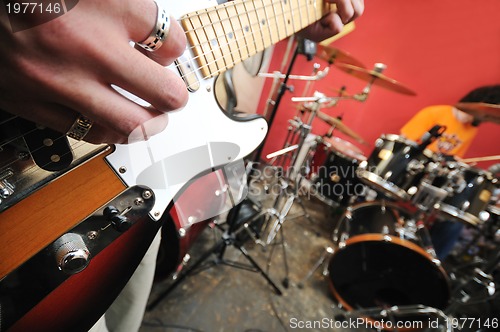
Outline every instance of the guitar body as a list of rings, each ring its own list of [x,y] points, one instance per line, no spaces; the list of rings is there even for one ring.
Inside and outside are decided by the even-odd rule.
[[[171,66],[165,69],[178,72],[190,93],[190,99],[184,109],[162,115],[169,118],[166,129],[151,137],[147,132],[148,126],[155,126],[154,120],[140,128],[132,136],[147,139],[142,141],[131,140],[128,145],[94,146],[69,139],[47,129],[24,123],[15,131],[10,118],[0,115],[0,330],[19,331],[84,331],[90,328],[110,305],[130,278],[172,207],[176,209],[176,230],[181,236],[195,224],[213,217],[239,203],[246,193],[242,179],[245,169],[241,160],[258,147],[267,133],[267,122],[260,117],[234,117],[222,112],[214,96],[214,77],[228,68],[296,32],[320,18],[328,5],[319,0],[279,2],[269,0],[235,1],[207,10],[202,9],[217,4],[215,0],[197,0],[173,3],[163,0],[170,13],[180,21],[186,32],[188,46],[184,54]],[[203,191],[194,189],[194,199],[181,199],[183,191],[196,179],[214,173],[214,189],[202,184]],[[139,104],[147,106],[146,102],[117,87],[118,91]],[[181,244],[181,252],[186,251],[187,244]]]

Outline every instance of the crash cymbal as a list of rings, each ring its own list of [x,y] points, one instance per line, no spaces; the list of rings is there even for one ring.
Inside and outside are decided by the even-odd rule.
[[[415,96],[416,93],[402,84],[397,81],[382,74],[376,71],[358,67],[353,65],[342,63],[334,63],[336,67],[345,72],[364,81],[373,83],[373,85],[379,86],[395,92],[407,95]]]
[[[331,64],[343,63],[353,65],[358,67],[365,68],[365,65],[361,62],[348,53],[335,48],[318,44],[317,49],[316,56],[325,61]]]
[[[316,113],[317,117],[323,121],[331,126],[335,126],[335,129],[337,129],[342,133],[352,138],[361,143],[366,145],[368,144],[361,136],[351,129],[340,120],[336,118],[330,116],[326,114],[319,111]]]
[[[474,103],[459,103],[455,105],[456,108],[465,112],[472,115],[482,121],[486,121],[495,123],[500,124],[500,105],[484,103]]]

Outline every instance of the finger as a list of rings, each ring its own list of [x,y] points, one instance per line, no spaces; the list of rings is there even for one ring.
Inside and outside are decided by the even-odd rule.
[[[85,86],[73,90],[71,99],[67,101],[68,105],[74,110],[84,115],[95,122],[119,135],[119,142],[127,142],[131,133],[146,122],[150,123],[148,132],[148,136],[152,136],[164,130],[167,124],[167,118],[155,109],[143,107],[120,94],[110,87],[93,81],[85,82]],[[85,94],[78,94],[78,91],[85,91]],[[89,94],[93,98],[88,98]],[[154,122],[148,122],[154,119]],[[117,143],[115,141],[108,143]],[[71,92],[67,91],[68,95]],[[140,139],[136,137],[135,140]]]
[[[337,13],[340,17],[343,24],[347,24],[356,18],[361,15],[364,9],[364,0],[336,0],[337,8]]]
[[[344,26],[343,22],[338,14],[332,12],[325,16],[320,20],[320,23],[324,30],[322,33],[327,34],[331,36],[337,34],[341,32]]]
[[[149,36],[155,32],[157,19],[157,7],[154,1],[148,0],[135,1],[137,7],[131,10],[132,16],[126,23],[130,38],[137,43],[145,41]],[[173,17],[169,16],[170,27],[163,43],[158,49],[152,52],[148,51],[144,52],[144,49],[138,46],[136,47],[143,53],[155,61],[165,66],[173,62],[186,48],[186,39],[185,34],[182,28]],[[163,4],[159,4],[161,10]],[[165,14],[169,15],[167,10]]]
[[[105,69],[106,73],[105,77],[108,79],[108,83],[116,85],[143,99],[155,107],[155,109],[162,111],[167,111],[179,109],[185,105],[188,99],[188,94],[186,86],[180,77],[171,70],[166,68],[159,64],[144,57],[143,55],[126,45],[123,45],[114,50],[121,56],[117,61],[109,62]],[[116,60],[116,57],[111,58]]]

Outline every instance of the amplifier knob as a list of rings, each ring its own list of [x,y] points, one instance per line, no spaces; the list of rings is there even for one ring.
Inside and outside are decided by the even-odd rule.
[[[54,248],[57,265],[59,269],[68,274],[76,274],[86,268],[90,261],[90,253],[83,239],[80,235],[73,233],[66,233],[54,242]]]

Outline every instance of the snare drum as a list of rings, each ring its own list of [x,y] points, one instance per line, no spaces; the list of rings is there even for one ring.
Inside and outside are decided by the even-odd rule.
[[[406,139],[404,137],[396,135],[383,135],[375,142],[375,148],[367,160],[361,163],[358,169],[358,175],[361,180],[378,191],[392,198],[406,200],[410,200],[412,196],[417,190],[419,184],[424,174],[424,170],[427,164],[436,157],[430,149],[419,152],[417,143]]]
[[[360,163],[366,159],[361,150],[349,142],[336,137],[323,138],[319,144],[313,159],[311,178],[319,195],[332,205],[347,205],[353,202],[355,198],[364,194],[365,187],[358,178],[356,174],[357,169]]]
[[[334,241],[337,245],[329,263],[329,281],[331,290],[335,299],[349,311],[362,308],[385,307],[408,305],[422,305],[442,309],[446,307],[450,298],[450,289],[448,277],[438,261],[434,260],[422,247],[407,239],[398,231],[403,224],[399,215],[406,213],[396,205],[379,202],[369,202],[356,205],[349,209],[341,218],[338,226],[334,233]]]
[[[487,217],[486,211],[496,185],[497,181],[490,172],[475,168],[463,163],[455,162],[447,163],[449,170],[459,170],[458,176],[455,176],[454,183],[454,189],[451,194],[439,204],[438,210],[443,217],[451,217],[459,221],[475,226],[482,224]],[[482,218],[482,214],[486,216]]]

